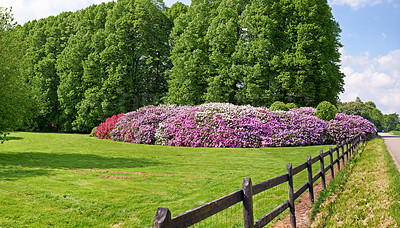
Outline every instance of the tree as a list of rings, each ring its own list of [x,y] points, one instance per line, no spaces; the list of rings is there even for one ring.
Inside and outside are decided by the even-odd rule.
[[[364,104],[358,96],[355,101],[346,102],[342,103],[339,104],[339,112],[341,112],[350,115],[357,115],[362,116],[364,113],[365,108]]]
[[[207,42],[204,38],[206,35],[211,20],[215,15],[215,8],[219,5],[220,1],[209,1],[193,0],[187,13],[177,18],[174,25],[171,35],[173,49],[170,56],[173,66],[169,73],[168,90],[166,101],[172,103],[183,105],[195,105],[205,103],[204,95],[206,92],[207,83],[206,79],[210,71],[209,54],[209,47]]]
[[[88,101],[84,101],[87,97],[86,92],[88,89],[98,85],[99,81],[104,78],[104,74],[101,74],[104,65],[99,62],[99,53],[104,50],[104,40],[106,37],[104,30],[107,16],[107,12],[113,8],[115,4],[113,1],[107,4],[93,5],[74,14],[74,22],[75,32],[69,38],[65,48],[57,60],[57,69],[60,80],[60,84],[57,91],[60,104],[60,131],[69,131],[88,132],[104,118],[101,114],[98,119],[89,121],[87,118],[92,109],[87,110],[85,105]],[[93,102],[90,107],[95,109],[101,104]],[[95,85],[94,81],[98,82]]]
[[[388,114],[383,116],[384,120],[384,130],[387,132],[394,130],[396,130],[400,122],[399,114],[395,113],[391,114]]]
[[[22,75],[22,66],[24,66],[22,59],[23,54],[22,50],[23,44],[21,32],[22,31],[20,27],[16,28],[16,24],[13,20],[11,9],[0,7],[0,108],[0,140],[2,143],[5,139],[6,132],[22,127],[22,125],[26,120],[29,115],[29,112],[31,101],[28,87]]]
[[[205,94],[203,95],[206,102],[218,102],[239,103],[237,94],[240,89],[240,85],[243,84],[243,69],[236,54],[236,49],[240,38],[245,32],[239,21],[242,13],[250,2],[247,0],[222,0],[215,11],[215,15],[211,20],[205,37],[204,38],[208,44],[210,53],[208,57],[210,65],[207,74],[206,81],[208,85]]]
[[[116,113],[126,112],[145,105],[159,103],[161,99],[165,94],[167,90],[167,83],[165,73],[170,66],[168,58],[170,49],[168,42],[172,25],[163,12],[165,9],[163,2],[148,0],[122,0],[117,3],[108,16],[107,19],[105,30],[108,35],[105,40],[105,49],[100,55],[106,67],[105,70],[106,77],[103,83],[101,90],[104,95],[101,105],[105,115],[109,116]]]
[[[26,77],[32,90],[33,96],[37,104],[36,116],[33,120],[32,127],[39,130],[54,131],[58,130],[60,123],[60,108],[57,90],[60,82],[60,77],[57,71],[57,60],[65,47],[71,32],[70,18],[71,13],[66,12],[54,17],[53,16],[28,23],[24,26],[25,30],[25,39],[27,46],[25,53],[25,58],[27,62],[25,73]]]
[[[36,117],[32,127],[38,130],[55,130],[65,132],[88,132],[106,118],[117,113],[127,112],[148,104],[158,104],[165,95],[167,90],[167,82],[166,73],[170,68],[170,62],[168,58],[170,47],[169,35],[172,29],[172,18],[179,17],[179,9],[185,10],[184,6],[177,4],[174,10],[169,11],[161,1],[155,0],[123,0],[91,6],[73,13],[63,13],[55,17],[50,17],[36,21],[29,22],[24,25],[25,40],[28,45],[25,54],[28,63],[26,69],[27,80],[32,88],[37,105]]]
[[[343,91],[343,81],[344,75],[340,71],[339,35],[340,31],[338,23],[334,20],[329,6],[326,0],[298,0],[294,1],[284,0],[277,1],[267,0],[256,1],[252,0],[222,0],[218,1],[194,1],[184,17],[177,18],[172,36],[175,41],[171,56],[173,67],[170,74],[169,89],[167,100],[172,103],[187,104],[195,104],[214,101],[242,104],[249,103],[253,105],[266,105],[278,100],[308,106],[315,106],[324,100],[336,104],[339,93]]]
[[[332,15],[331,10],[326,0],[307,0],[285,1],[280,1],[284,18],[281,23],[282,28],[277,31],[278,35],[283,40],[275,44],[279,50],[280,54],[275,56],[271,62],[271,66],[276,72],[276,77],[280,86],[277,95],[282,97],[283,102],[292,102],[307,106],[315,106],[319,103],[325,100],[333,104],[337,103],[339,93],[343,91],[344,75],[340,70],[340,58],[339,47],[341,47],[339,40],[340,29],[338,24],[334,19]]]
[[[165,12],[165,13],[170,21],[173,22],[174,20],[182,15],[183,15],[188,11],[189,7],[186,5],[180,2],[175,2],[171,7],[166,9]]]
[[[379,109],[375,108],[373,109],[372,109],[369,115],[371,119],[370,121],[375,125],[378,131],[382,131],[384,128],[384,118],[382,113]]]

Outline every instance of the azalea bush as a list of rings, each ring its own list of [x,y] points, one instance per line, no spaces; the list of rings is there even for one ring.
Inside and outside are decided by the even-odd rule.
[[[326,132],[329,141],[335,143],[339,143],[347,139],[355,136],[360,133],[363,141],[366,141],[376,137],[376,129],[373,123],[364,118],[360,116],[354,115],[349,115],[342,113],[337,113],[335,118],[331,120],[327,123]]]
[[[102,139],[111,139],[111,132],[113,131],[114,127],[114,126],[118,121],[120,118],[124,116],[124,114],[120,113],[122,114],[115,115],[106,119],[106,121],[101,123],[96,129],[94,135],[96,137]]]
[[[113,140],[118,141],[147,144],[154,144],[156,139],[155,136],[156,131],[162,121],[163,122],[168,115],[172,110],[176,109],[176,106],[170,105],[161,105],[159,106],[146,106],[139,109],[135,111],[128,113],[121,118],[116,125],[115,128],[111,134]]]
[[[263,117],[263,122],[268,125],[272,132],[272,133],[265,141],[263,146],[299,146],[323,144],[325,142],[325,138],[324,132],[326,125],[324,121],[319,119],[313,115],[314,110],[306,109],[296,109],[286,112],[276,112],[260,111],[265,114]]]
[[[231,104],[211,103],[195,107],[188,107],[180,112],[179,114],[171,115],[162,123],[157,131],[157,144],[164,145],[198,147],[261,147],[266,137],[272,133],[269,127],[260,120],[258,110],[250,106],[236,106]]]
[[[129,113],[112,117],[98,127],[95,134],[98,138],[110,138],[114,140],[135,143],[195,147],[271,147],[317,145],[327,143],[336,143],[362,132],[364,141],[375,136],[374,125],[362,117],[337,114],[335,118],[329,121],[322,120],[317,117],[315,108],[294,108],[287,111],[271,111],[264,107],[240,106],[227,103],[209,103],[197,106],[182,106],[170,105],[146,106]]]

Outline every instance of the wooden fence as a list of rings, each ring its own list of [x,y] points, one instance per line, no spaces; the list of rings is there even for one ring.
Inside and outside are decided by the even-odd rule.
[[[334,175],[334,165],[337,165],[338,170],[345,165],[356,149],[361,141],[361,134],[350,139],[346,140],[339,144],[334,148],[330,147],[329,151],[325,152],[321,150],[319,155],[315,157],[308,156],[307,161],[293,168],[291,163],[287,164],[287,173],[283,175],[258,183],[253,185],[250,178],[246,177],[243,180],[243,188],[220,198],[212,201],[205,204],[182,213],[172,218],[168,208],[158,208],[154,221],[154,225],[151,227],[158,228],[187,227],[197,223],[240,202],[243,202],[243,213],[244,227],[249,228],[253,228],[264,227],[276,217],[282,213],[288,208],[290,212],[290,219],[291,227],[296,227],[295,200],[299,198],[308,188],[309,196],[312,204],[314,201],[314,195],[313,184],[321,177],[323,188],[326,189],[325,173],[330,171],[333,179]],[[254,222],[253,207],[253,196],[286,182],[288,183],[289,190],[288,199],[280,205]],[[308,177],[308,181],[295,191],[293,188],[293,176],[299,173],[307,168]],[[313,177],[312,165],[319,161],[320,163],[320,169]],[[324,158],[330,156],[330,163],[325,167]],[[337,159],[333,160],[333,156],[336,152]]]

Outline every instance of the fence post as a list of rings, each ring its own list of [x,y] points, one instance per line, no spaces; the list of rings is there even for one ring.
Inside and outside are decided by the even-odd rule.
[[[336,144],[337,159],[338,171],[340,171],[340,160],[339,147],[339,143]]]
[[[243,180],[243,184],[242,184],[244,196],[243,203],[243,209],[244,223],[244,227],[247,228],[253,228],[254,226],[253,206],[253,195],[251,178],[247,177],[246,176]]]
[[[323,189],[326,189],[325,177],[324,166],[324,162],[323,151],[321,148],[319,157],[320,159],[321,173],[321,177],[322,181]]]
[[[345,165],[345,161],[344,148],[344,141],[342,141],[341,144],[342,155],[343,157],[342,161],[343,169]]]
[[[168,208],[165,208],[159,207],[154,218],[154,228],[168,228],[171,220],[171,214]]]
[[[330,147],[329,152],[330,158],[330,162],[331,176],[332,180],[334,177],[334,173],[333,158],[333,152],[332,147]]]
[[[313,181],[312,177],[312,169],[311,156],[307,156],[307,163],[308,179],[309,192],[309,196],[311,203],[312,205],[314,201]]]
[[[290,223],[292,228],[295,228],[296,226],[295,208],[294,201],[294,195],[293,182],[293,178],[292,165],[293,164],[289,163],[287,165],[288,176],[289,194],[289,200],[290,218]]]
[[[346,162],[350,161],[349,160],[349,141],[350,140],[346,139],[346,159],[347,161]]]

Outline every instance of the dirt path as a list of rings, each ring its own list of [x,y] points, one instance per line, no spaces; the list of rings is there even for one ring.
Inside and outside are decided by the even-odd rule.
[[[379,133],[379,134],[383,140],[384,139],[386,145],[397,167],[400,172],[400,136],[394,136],[387,133]]]
[[[296,227],[301,228],[306,228],[309,223],[309,216],[312,210],[308,191],[307,191],[301,196],[300,201],[295,204],[296,222]],[[290,215],[288,212],[285,217],[281,220],[278,221],[271,227],[276,228],[285,228],[290,227]],[[318,196],[318,195],[323,189],[322,183],[321,182],[315,186],[314,187],[314,199],[316,200]],[[326,173],[326,182],[327,184],[332,180],[331,176],[330,171]],[[336,177],[336,175],[338,171],[336,165],[334,171]]]

